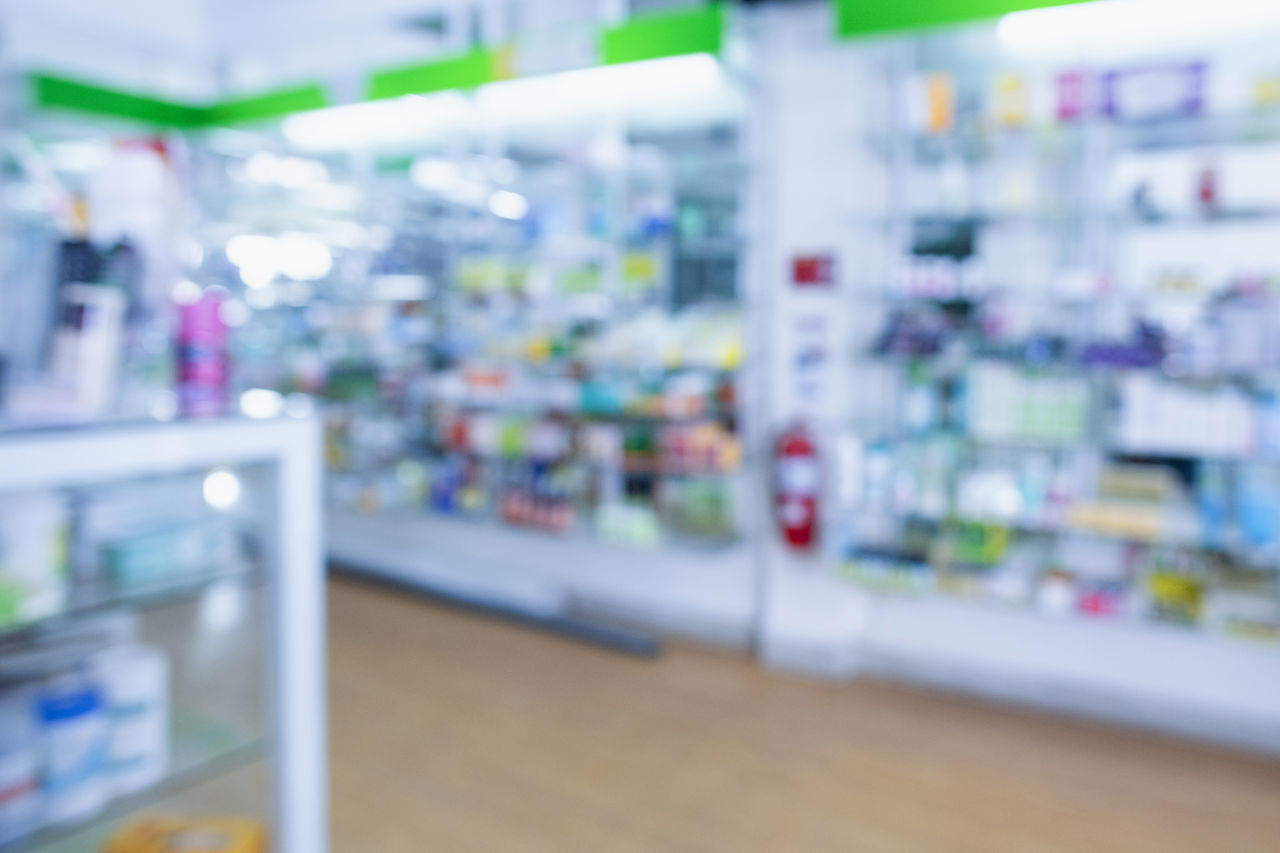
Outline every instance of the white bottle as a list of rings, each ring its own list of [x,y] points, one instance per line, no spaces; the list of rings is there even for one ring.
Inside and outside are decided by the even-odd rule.
[[[33,698],[30,691],[18,689],[0,693],[0,846],[11,843],[38,829],[40,816],[40,754]]]
[[[130,644],[112,648],[95,659],[94,672],[101,685],[110,725],[109,743],[107,750],[107,772],[111,792],[115,797],[130,794],[151,786],[162,780],[168,772],[170,752],[169,668],[167,658],[159,650],[142,645]]]
[[[32,492],[0,496],[0,582],[0,586],[10,586],[17,590],[18,597],[16,619],[20,623],[48,617],[61,611],[65,606],[68,588],[66,546],[69,515],[65,500],[58,492]]]
[[[106,806],[110,796],[106,762],[109,731],[106,709],[100,689],[88,677],[79,674],[57,678],[39,689],[36,700],[39,718],[42,753],[44,822],[51,824],[72,823],[92,818]]]

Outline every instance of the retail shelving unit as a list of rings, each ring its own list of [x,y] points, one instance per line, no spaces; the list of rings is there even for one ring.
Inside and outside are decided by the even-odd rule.
[[[6,745],[9,773],[30,757],[43,775],[25,831],[0,844],[5,851],[96,850],[127,821],[146,815],[252,819],[268,827],[273,849],[285,853],[316,853],[327,849],[324,582],[322,555],[320,425],[313,419],[220,419],[4,432],[0,437],[0,479],[8,559],[39,554],[61,561],[59,549],[39,544],[50,535],[71,545],[66,566],[20,566],[6,575],[13,598],[0,626],[0,671],[8,726],[38,707],[34,742]],[[163,663],[159,683],[148,683],[142,666],[124,666],[111,676],[100,656],[117,645]],[[136,689],[136,707],[115,712],[119,689]],[[5,821],[19,819],[19,793],[6,803]],[[60,506],[53,519],[31,516],[32,506]],[[65,763],[85,748],[79,771]],[[94,745],[106,726],[103,756]],[[127,776],[134,760],[146,770]]]
[[[844,439],[854,464],[839,513],[845,549],[839,573],[861,590],[856,666],[1280,750],[1280,540],[1274,416],[1279,259],[1274,252],[1276,113],[1267,85],[1275,71],[1255,61],[1257,44],[1220,44],[1120,59],[1016,55],[988,24],[879,40],[860,48],[884,92],[885,115],[867,124],[856,155],[878,163],[890,180],[884,215],[851,222],[890,248],[884,269],[867,264],[850,306],[875,331],[855,343],[855,371],[867,389]]]
[[[741,86],[724,63],[708,53],[659,59],[650,75],[690,74],[695,98],[714,94],[714,110],[691,109],[682,90],[645,122],[610,104],[588,124],[583,113],[544,119],[518,107],[504,87],[538,94],[557,80],[504,80],[473,95],[449,91],[428,96],[464,106],[451,136],[353,148],[303,133],[324,115],[259,131],[256,144],[235,152],[212,139],[197,151],[197,195],[208,201],[196,230],[206,256],[194,279],[224,285],[242,323],[233,336],[239,388],[312,395],[326,420],[330,555],[339,563],[408,584],[543,616],[607,615],[742,645],[749,641],[754,569],[747,518],[754,492],[748,365],[743,357],[748,302],[741,290],[744,177]],[[243,261],[244,238],[273,240],[288,234],[327,246],[333,266],[307,282],[282,273],[259,282]],[[578,69],[562,84],[595,98],[593,76],[619,69]],[[312,175],[302,188],[279,183],[289,170]],[[319,196],[346,201],[324,208]]]

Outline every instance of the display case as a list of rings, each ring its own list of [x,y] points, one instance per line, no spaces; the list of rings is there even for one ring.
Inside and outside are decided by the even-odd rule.
[[[1112,15],[1101,3],[1013,14],[1001,21],[863,39],[834,50],[823,68],[859,93],[850,121],[814,124],[832,133],[821,163],[846,192],[820,201],[843,224],[842,293],[849,319],[843,371],[851,404],[822,410],[832,474],[825,496],[829,584],[795,571],[781,582],[793,613],[821,612],[842,644],[840,671],[879,670],[1003,696],[1274,747],[1280,744],[1280,589],[1270,411],[1275,394],[1276,242],[1274,66],[1262,32],[1185,34],[1173,42],[1122,39],[1143,29],[1130,21],[1080,28],[1072,15]],[[840,600],[843,609],[819,606],[819,594]]]
[[[214,833],[249,850],[322,851],[327,846],[324,660],[324,589],[319,494],[321,483],[319,422],[307,419],[205,421],[111,425],[0,434],[0,788],[0,849],[18,851],[79,851],[123,849],[129,837]]]
[[[210,135],[198,146],[196,177],[205,217],[195,228],[206,255],[195,280],[224,287],[238,392],[321,408],[326,423],[331,556],[349,566],[543,613],[603,608],[742,643],[749,630],[753,584],[747,518],[753,486],[743,391],[745,297],[739,289],[745,156],[739,124],[744,106],[741,84],[717,57],[695,53],[609,68],[580,69],[485,85],[475,92],[439,92],[291,116],[279,126]],[[353,140],[351,122],[382,128],[401,120],[427,128],[405,140],[384,134]],[[448,129],[431,129],[433,117],[448,114]]]

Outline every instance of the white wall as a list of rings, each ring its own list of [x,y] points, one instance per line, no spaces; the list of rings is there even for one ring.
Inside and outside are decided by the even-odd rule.
[[[0,0],[1,63],[10,69],[50,71],[132,91],[180,100],[209,100],[320,79],[337,87],[340,100],[359,98],[368,70],[422,61],[467,50],[477,35],[482,43],[500,44],[515,35],[550,31],[610,19],[623,7],[612,0]],[[409,21],[437,13],[447,21],[441,33],[409,26]]]
[[[830,3],[814,3],[761,9],[753,23],[759,91],[753,125],[759,157],[752,174],[764,199],[761,231],[769,235],[770,247],[762,260],[771,352],[768,381],[770,438],[798,418],[811,427],[826,461],[839,432],[847,425],[857,405],[877,395],[855,385],[852,351],[866,345],[877,319],[858,309],[865,283],[878,280],[883,268],[884,243],[860,223],[883,211],[887,180],[878,162],[862,153],[861,141],[883,113],[878,80],[866,55],[836,42]],[[770,517],[759,643],[765,660],[773,664],[831,675],[850,675],[857,667],[858,640],[867,616],[865,597],[834,576],[823,553],[798,557],[781,546]],[[817,401],[797,397],[792,358],[798,318],[819,313],[831,320],[826,336],[830,344],[823,395]],[[829,293],[798,290],[790,284],[791,259],[798,254],[831,253],[836,263],[837,283]],[[825,488],[831,494],[837,485],[828,467]]]
[[[213,79],[210,72],[215,46],[204,0],[5,0],[0,5],[0,64],[11,69],[48,71],[136,91],[178,99],[198,99],[213,95]]]

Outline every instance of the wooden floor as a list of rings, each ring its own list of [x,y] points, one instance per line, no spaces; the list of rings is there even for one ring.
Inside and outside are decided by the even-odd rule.
[[[883,684],[822,685],[773,673],[731,654],[676,645],[657,660],[638,660],[439,607],[353,581],[331,584],[332,822],[334,853],[423,853],[427,851],[1092,851],[1280,851],[1280,763],[1105,727],[986,706],[973,701]]]

